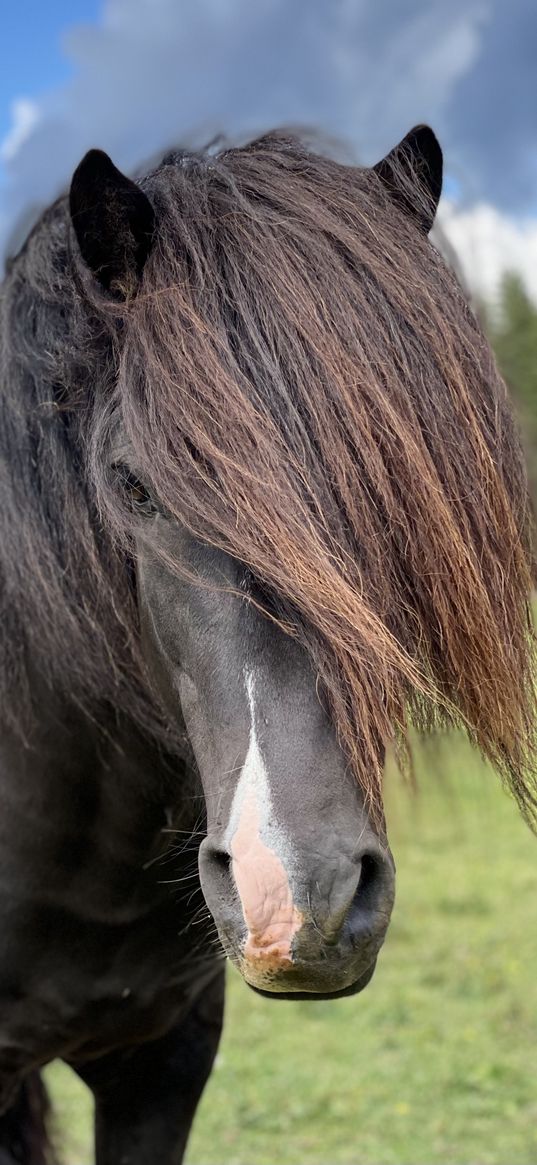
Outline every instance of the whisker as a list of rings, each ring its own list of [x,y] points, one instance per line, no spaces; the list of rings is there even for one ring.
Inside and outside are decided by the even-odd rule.
[[[159,879],[159,885],[177,885],[189,881],[191,881],[195,878],[199,878],[198,872],[194,871],[193,873],[185,875],[181,877],[170,879]]]

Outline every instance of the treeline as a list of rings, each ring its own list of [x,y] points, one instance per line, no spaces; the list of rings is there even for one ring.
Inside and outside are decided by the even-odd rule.
[[[501,288],[498,310],[486,314],[486,326],[494,348],[499,365],[517,407],[522,435],[526,450],[528,469],[535,513],[537,514],[537,307],[529,297],[521,280],[516,274],[508,274],[504,278]]]

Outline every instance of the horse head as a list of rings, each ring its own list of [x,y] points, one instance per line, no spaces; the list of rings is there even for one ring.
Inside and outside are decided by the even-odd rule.
[[[217,157],[172,156],[140,185],[122,176],[103,153],[91,150],[74,174],[70,202],[78,262],[88,296],[113,336],[113,382],[108,399],[96,403],[92,469],[104,514],[127,533],[135,567],[140,632],[146,667],[199,775],[206,807],[207,835],[199,850],[200,881],[224,948],[253,988],[282,996],[332,996],[357,992],[370,980],[389,922],[394,896],[394,867],[385,832],[381,782],[386,745],[406,727],[406,705],[462,719],[492,758],[517,754],[512,731],[524,702],[506,691],[526,651],[517,615],[498,606],[494,579],[520,596],[527,584],[508,472],[491,470],[493,409],[505,413],[503,391],[460,294],[427,238],[441,192],[442,156],[432,131],[418,126],[373,170],[355,170],[316,158],[291,139],[272,137]],[[493,532],[500,521],[507,543],[503,559]],[[487,383],[466,391],[477,366]]]

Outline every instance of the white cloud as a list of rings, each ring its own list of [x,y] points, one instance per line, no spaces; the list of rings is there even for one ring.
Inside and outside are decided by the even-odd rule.
[[[5,157],[6,176],[0,209],[14,219],[28,203],[48,203],[65,184],[84,151],[94,145],[108,150],[120,167],[132,168],[160,150],[223,131],[232,137],[286,123],[311,125],[345,140],[365,161],[374,161],[417,121],[431,119],[439,125],[455,87],[468,72],[479,53],[485,0],[406,0],[387,0],[379,9],[364,0],[164,0],[105,0],[99,24],[69,29],[63,45],[74,66],[69,82],[39,99],[39,120],[27,116],[22,133],[12,132]]]
[[[470,290],[493,304],[497,296],[502,275],[506,270],[520,273],[530,295],[537,304],[537,218],[531,217],[515,220],[503,214],[490,204],[481,203],[467,210],[458,209],[446,200],[441,203],[439,214],[439,223],[455,251],[461,266],[464,278]]]
[[[5,164],[13,160],[40,120],[40,109],[37,103],[27,98],[19,98],[12,101],[10,108],[12,124],[7,134],[0,144],[0,158]]]
[[[365,162],[373,162],[417,121],[431,121],[445,146],[447,172],[455,176],[464,195],[478,205],[463,211],[447,204],[442,213],[446,233],[459,255],[468,284],[478,292],[494,296],[503,267],[519,270],[537,299],[537,219],[510,219],[509,211],[530,205],[535,195],[535,32],[537,25],[536,0],[425,0],[386,0],[381,4],[353,0],[104,0],[100,22],[68,30],[63,43],[73,65],[70,81],[33,102],[23,97],[13,103],[13,126],[0,148],[6,176],[0,191],[0,253],[15,222],[30,206],[46,205],[66,183],[84,151],[94,145],[109,150],[118,165],[129,170],[165,148],[225,131],[232,137],[283,123],[309,124],[340,137]]]

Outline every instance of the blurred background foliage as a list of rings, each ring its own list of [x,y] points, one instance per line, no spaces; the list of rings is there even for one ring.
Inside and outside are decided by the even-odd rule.
[[[514,273],[506,273],[502,279],[497,303],[492,307],[485,305],[485,322],[500,367],[515,402],[519,417],[522,436],[525,446],[534,510],[537,514],[537,307],[530,297],[520,276]]]

